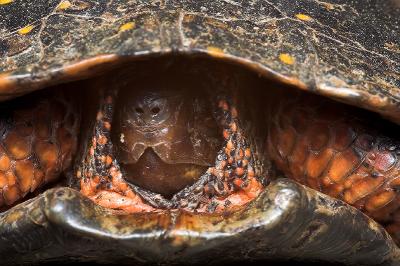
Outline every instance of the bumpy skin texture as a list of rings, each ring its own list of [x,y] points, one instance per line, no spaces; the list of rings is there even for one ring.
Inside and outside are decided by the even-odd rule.
[[[90,138],[86,153],[84,155],[83,160],[76,174],[80,184],[80,189],[81,193],[103,207],[119,209],[129,212],[145,212],[154,211],[153,207],[146,203],[131,189],[123,178],[120,168],[113,154],[113,147],[111,141],[111,131],[114,101],[118,90],[104,90],[102,79],[94,84],[101,92],[100,105],[96,116],[96,120]]]
[[[94,86],[102,92],[99,109],[97,113],[97,120],[92,129],[91,140],[88,144],[88,148],[77,172],[77,176],[80,181],[80,189],[82,193],[90,198],[101,206],[119,210],[123,210],[129,213],[159,211],[163,208],[172,209],[181,209],[198,212],[219,213],[236,210],[249,202],[258,196],[262,190],[265,176],[257,175],[254,165],[254,155],[238,120],[238,112],[233,104],[229,102],[227,95],[217,93],[214,99],[216,101],[210,103],[217,112],[216,119],[220,127],[220,136],[223,141],[222,147],[215,155],[214,165],[207,168],[205,173],[201,173],[194,184],[179,191],[169,200],[151,190],[143,191],[143,187],[134,186],[126,181],[131,178],[127,172],[122,171],[120,163],[115,156],[111,134],[111,129],[116,99],[120,88],[114,85],[115,81],[105,78],[96,81]],[[176,139],[171,139],[167,145],[171,145]],[[173,126],[185,126],[178,123]]]
[[[1,106],[2,116],[0,120],[1,137],[0,142],[0,207],[8,206],[20,200],[30,192],[33,192],[47,183],[60,179],[62,172],[70,167],[77,145],[77,137],[80,120],[76,102],[66,98],[61,91],[55,91],[45,96],[36,94],[29,98],[17,99]]]
[[[400,144],[396,134],[396,126],[385,127],[385,122],[378,123],[374,122],[379,118],[371,114],[356,117],[359,110],[311,96],[284,100],[274,110],[269,128],[268,146],[268,154],[276,164],[277,168],[287,176],[310,187],[351,204],[379,222],[387,226],[388,231],[395,237],[396,241],[400,243],[399,235],[400,195],[399,191],[400,177]]]

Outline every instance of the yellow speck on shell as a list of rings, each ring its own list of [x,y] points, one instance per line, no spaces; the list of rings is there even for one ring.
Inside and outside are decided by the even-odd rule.
[[[0,5],[4,5],[12,3],[14,0],[0,0]]]
[[[224,51],[221,49],[217,47],[212,46],[208,46],[207,49],[208,53],[212,56],[217,57],[223,57],[224,55]]]
[[[299,14],[294,15],[299,19],[305,21],[309,21],[313,19],[308,15],[299,13]]]
[[[66,0],[66,1],[59,2],[61,3],[57,6],[57,10],[64,10],[68,8],[72,5],[70,1]]]
[[[322,3],[327,10],[331,10],[335,9],[335,6],[333,4],[329,3]]]
[[[34,27],[33,25],[28,25],[18,30],[18,32],[20,35],[24,35],[29,33],[30,32],[31,32]]]
[[[135,27],[135,23],[133,22],[130,22],[126,23],[120,26],[119,31],[120,32],[121,32],[133,29]]]
[[[295,60],[292,56],[286,53],[283,53],[279,55],[279,59],[284,63],[290,65],[294,64]]]

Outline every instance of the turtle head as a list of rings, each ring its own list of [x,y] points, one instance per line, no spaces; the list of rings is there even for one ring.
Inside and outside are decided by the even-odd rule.
[[[223,140],[220,133],[220,128],[217,122],[207,96],[197,83],[195,77],[178,78],[172,71],[152,77],[139,77],[126,79],[125,83],[120,89],[120,93],[116,107],[114,119],[113,141],[117,160],[121,163],[125,178],[131,183],[155,193],[159,193],[165,197],[170,198],[185,187],[192,184],[214,163],[217,152],[221,147]]]

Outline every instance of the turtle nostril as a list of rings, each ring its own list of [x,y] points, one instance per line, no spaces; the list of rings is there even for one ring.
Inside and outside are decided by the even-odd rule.
[[[135,111],[140,114],[143,114],[144,112],[144,110],[142,108],[138,107],[134,109],[136,110]]]
[[[159,107],[155,107],[151,109],[151,111],[153,114],[157,114],[161,111]]]

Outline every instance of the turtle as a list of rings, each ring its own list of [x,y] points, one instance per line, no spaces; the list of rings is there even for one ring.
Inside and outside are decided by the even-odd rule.
[[[215,264],[239,261],[279,261],[288,260],[355,265],[396,265],[400,264],[399,237],[399,165],[400,143],[398,139],[400,71],[399,21],[400,5],[397,0],[309,1],[302,0],[246,1],[128,1],[54,0],[44,1],[0,0],[0,110],[0,257],[3,264],[37,264],[47,262],[85,262],[135,264]]]

